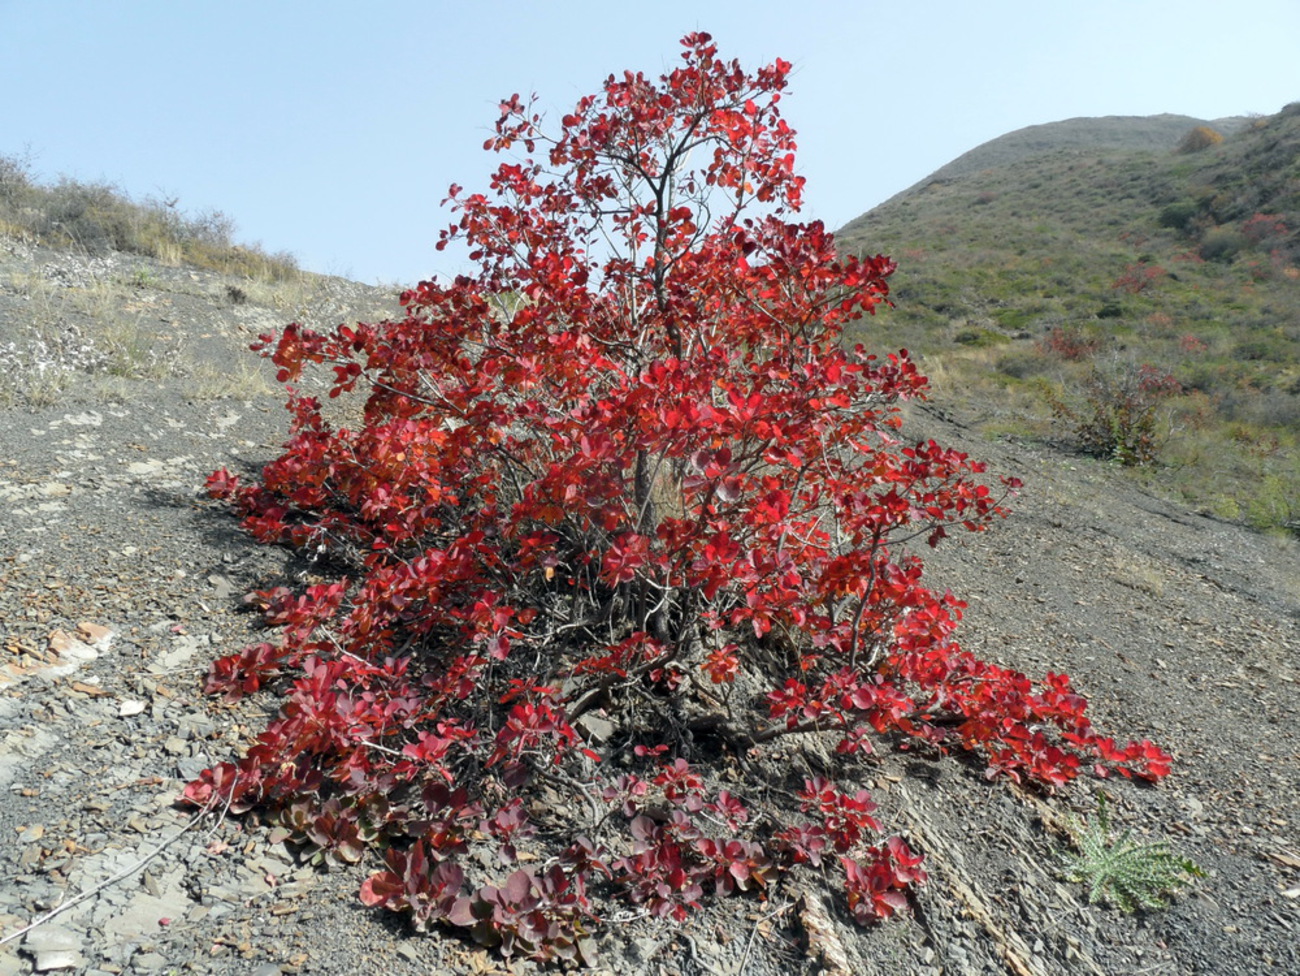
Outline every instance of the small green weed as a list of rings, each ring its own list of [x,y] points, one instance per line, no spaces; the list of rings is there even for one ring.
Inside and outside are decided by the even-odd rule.
[[[1164,841],[1140,842],[1131,839],[1131,829],[1126,829],[1117,837],[1112,838],[1112,827],[1105,794],[1099,790],[1097,816],[1087,823],[1071,816],[1069,825],[1077,854],[1067,855],[1063,873],[1067,880],[1088,885],[1090,903],[1110,902],[1127,914],[1139,908],[1152,909],[1165,907],[1165,897],[1195,877],[1204,877],[1204,871],[1191,860],[1171,852]]]

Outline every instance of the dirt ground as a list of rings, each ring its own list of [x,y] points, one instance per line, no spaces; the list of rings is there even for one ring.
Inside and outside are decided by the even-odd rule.
[[[209,470],[269,460],[285,430],[279,401],[244,349],[260,329],[314,315],[320,324],[371,315],[392,296],[331,278],[284,298],[231,293],[232,281],[134,260],[89,268],[68,257],[15,246],[0,249],[0,344],[24,336],[34,311],[93,338],[100,318],[129,314],[133,336],[153,336],[171,351],[164,367],[104,378],[90,366],[34,403],[16,397],[0,410],[0,933],[0,976],[47,969],[93,973],[492,973],[506,970],[501,960],[456,937],[414,935],[402,921],[360,906],[356,888],[374,864],[322,872],[235,818],[195,821],[172,804],[185,779],[255,735],[270,700],[225,707],[199,694],[208,662],[251,641],[256,623],[239,598],[301,571],[287,554],[254,545],[200,489]],[[930,582],[968,601],[963,641],[983,657],[1035,674],[1064,670],[1091,700],[1095,723],[1118,738],[1149,737],[1175,755],[1174,774],[1155,788],[1107,781],[1115,824],[1168,844],[1207,872],[1163,910],[1124,916],[1059,877],[1068,814],[1093,815],[1095,780],[1047,797],[986,781],[977,765],[882,750],[854,774],[881,805],[881,817],[928,857],[913,916],[863,931],[813,877],[793,876],[765,896],[712,901],[680,927],[613,906],[598,934],[601,972],[632,974],[812,974],[817,972],[951,974],[1300,974],[1300,546],[1180,509],[1139,490],[1118,471],[1035,444],[985,441],[932,409],[915,410],[908,432],[958,446],[1025,483],[1011,518],[991,531],[924,553]],[[821,744],[809,740],[776,750],[764,760],[775,778],[827,763]],[[53,910],[59,914],[21,936],[16,933]]]

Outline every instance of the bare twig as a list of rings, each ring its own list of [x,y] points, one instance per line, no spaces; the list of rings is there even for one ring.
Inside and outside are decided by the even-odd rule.
[[[796,905],[796,901],[788,900],[774,910],[757,918],[753,926],[743,954],[736,968],[737,972],[741,973],[745,972],[747,963],[763,923],[787,912]]]
[[[121,881],[142,869],[176,841],[196,826],[210,812],[205,809],[195,814],[188,823],[175,834],[161,843],[151,852],[139,861],[78,895],[70,901],[61,904],[46,914],[13,933],[0,939],[0,947],[15,940],[114,884]]]

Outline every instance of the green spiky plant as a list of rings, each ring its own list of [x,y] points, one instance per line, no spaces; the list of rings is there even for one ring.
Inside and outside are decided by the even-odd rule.
[[[1063,875],[1068,881],[1089,885],[1089,903],[1110,902],[1127,914],[1139,908],[1156,909],[1166,906],[1165,897],[1195,877],[1204,877],[1204,871],[1194,862],[1171,851],[1164,841],[1142,842],[1131,839],[1132,829],[1126,829],[1117,837],[1112,837],[1112,826],[1105,793],[1099,790],[1097,815],[1087,823],[1071,816],[1069,827],[1077,854],[1066,855]]]

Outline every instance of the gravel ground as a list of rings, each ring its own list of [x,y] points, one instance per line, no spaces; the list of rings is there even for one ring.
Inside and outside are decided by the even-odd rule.
[[[0,975],[45,971],[99,973],[489,973],[506,971],[498,959],[457,938],[414,936],[402,921],[361,907],[356,889],[372,865],[320,870],[237,817],[193,820],[173,803],[185,780],[256,734],[273,702],[256,697],[229,707],[199,694],[208,662],[255,639],[257,620],[242,609],[241,595],[306,573],[286,553],[253,545],[200,489],[210,470],[265,462],[283,438],[283,412],[253,371],[224,389],[201,378],[244,361],[240,350],[257,331],[304,313],[324,322],[374,315],[392,296],[336,279],[320,280],[288,302],[235,301],[219,276],[118,258],[100,264],[12,245],[0,250],[0,348],[30,322],[34,278],[85,290],[133,276],[133,286],[99,288],[99,315],[135,302],[134,324],[171,345],[164,372],[106,383],[81,371],[45,406],[17,402],[0,411],[0,940]],[[810,974],[820,972],[950,974],[1300,973],[1300,732],[1300,547],[1180,510],[1137,490],[1108,468],[1025,444],[963,442],[970,432],[922,412],[913,431],[962,446],[1026,484],[1011,519],[991,532],[926,555],[931,581],[969,600],[964,640],[981,655],[1035,673],[1067,671],[1091,699],[1096,723],[1120,737],[1149,736],[1176,755],[1175,774],[1157,788],[1108,783],[1115,820],[1196,860],[1209,874],[1162,911],[1124,917],[1057,878],[1062,818],[1073,809],[1093,810],[1087,783],[1048,799],[985,781],[977,768],[952,759],[936,762],[883,751],[862,774],[888,822],[902,828],[931,871],[913,917],[863,932],[808,878],[792,878],[767,898],[715,901],[680,927],[613,909],[601,934],[601,971],[631,974]],[[775,777],[824,760],[818,742],[791,743],[765,758]],[[46,291],[41,314],[75,316],[80,336],[96,336],[95,318]],[[60,914],[21,936],[19,931],[55,909]]]

